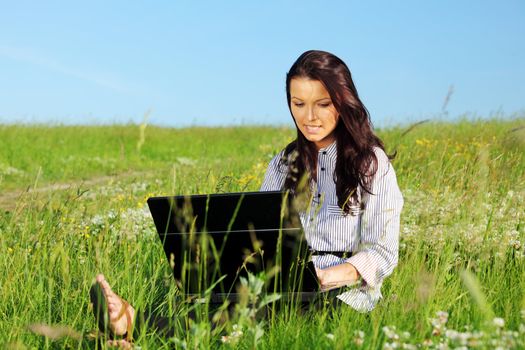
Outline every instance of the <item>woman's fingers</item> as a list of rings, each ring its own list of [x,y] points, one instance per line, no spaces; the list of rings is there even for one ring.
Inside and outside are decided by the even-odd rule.
[[[320,291],[327,291],[344,286],[353,284],[355,281],[347,276],[346,270],[341,266],[337,265],[331,268],[321,269],[316,267],[315,269],[320,286]]]
[[[319,280],[320,284],[320,287],[321,291],[327,291],[333,289],[342,287],[353,284],[353,281],[351,280]]]

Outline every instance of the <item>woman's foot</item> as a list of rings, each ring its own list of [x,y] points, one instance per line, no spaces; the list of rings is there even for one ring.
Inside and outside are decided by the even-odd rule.
[[[134,308],[127,302],[115,293],[113,292],[104,275],[100,274],[96,276],[96,284],[99,285],[106,302],[108,315],[109,316],[108,325],[110,331],[116,336],[122,336],[127,335],[127,340],[131,339],[131,334],[127,334],[127,333],[132,331],[132,325],[135,314]]]

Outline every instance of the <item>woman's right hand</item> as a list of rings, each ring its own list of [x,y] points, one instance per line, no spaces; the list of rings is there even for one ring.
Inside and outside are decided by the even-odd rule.
[[[344,263],[324,269],[315,268],[321,291],[327,291],[356,283],[359,278],[359,274],[353,265],[349,263]]]

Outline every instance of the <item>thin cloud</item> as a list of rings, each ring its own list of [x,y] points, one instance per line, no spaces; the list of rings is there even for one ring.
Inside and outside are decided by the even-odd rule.
[[[29,49],[24,48],[0,45],[0,56],[2,56],[17,61],[33,65],[71,77],[91,83],[99,86],[108,89],[121,93],[129,94],[133,92],[128,85],[92,72],[88,72],[72,68],[42,54]]]

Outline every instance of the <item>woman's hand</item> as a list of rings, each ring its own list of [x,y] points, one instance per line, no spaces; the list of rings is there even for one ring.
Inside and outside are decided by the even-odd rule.
[[[324,269],[320,269],[316,268],[317,277],[319,281],[320,285],[321,291],[327,291],[332,289],[339,288],[345,286],[354,284],[358,281],[359,273],[353,265],[349,263],[343,263],[341,264]]]

